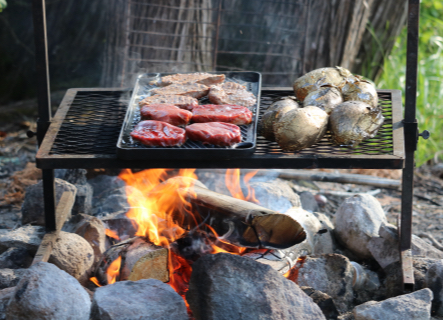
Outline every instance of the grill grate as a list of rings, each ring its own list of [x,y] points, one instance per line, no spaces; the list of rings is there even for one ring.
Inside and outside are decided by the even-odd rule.
[[[130,96],[129,92],[121,91],[101,91],[97,92],[79,91],[76,95],[63,122],[57,135],[50,153],[59,155],[64,154],[115,154],[116,144],[125,115]]]
[[[187,151],[186,157],[178,157],[165,154],[155,157],[148,155],[142,159],[123,159],[117,156],[117,143],[131,95],[130,90],[94,88],[90,89],[70,89],[65,96],[40,147],[36,157],[38,167],[44,169],[69,168],[266,168],[349,168],[378,169],[382,168],[401,169],[404,164],[404,140],[402,116],[401,93],[397,90],[379,90],[379,97],[385,118],[385,122],[375,138],[362,142],[358,148],[332,146],[327,136],[316,145],[296,153],[284,153],[275,142],[271,142],[258,135],[255,153],[235,157],[225,154],[203,158],[199,154],[202,149],[197,148]],[[259,119],[272,102],[277,98],[294,94],[290,88],[262,88]]]
[[[379,93],[379,103],[382,107],[385,120],[383,125],[375,137],[364,141],[356,148],[348,147],[343,147],[333,146],[329,140],[330,136],[329,130],[321,141],[309,148],[304,149],[296,153],[301,155],[320,154],[349,155],[393,155],[392,118],[392,102],[391,93]],[[283,152],[276,142],[271,142],[258,135],[256,154],[286,154],[291,155],[295,153],[287,153]],[[259,121],[266,110],[274,100],[283,96],[291,96],[294,92],[288,91],[286,92],[270,93],[266,94],[262,93],[261,105]]]
[[[79,91],[70,107],[57,135],[52,148],[49,154],[115,154],[117,141],[124,118],[129,99],[129,92],[119,91],[83,92]],[[317,144],[309,148],[304,149],[297,153],[301,155],[320,154],[349,155],[393,155],[392,118],[392,105],[390,93],[380,93],[379,95],[385,121],[377,136],[361,143],[357,148],[333,146],[329,140],[329,133]],[[261,155],[272,154],[283,154],[292,155],[295,153],[284,153],[275,142],[271,142],[258,135],[255,154]],[[291,91],[274,92],[264,90],[262,93],[259,119],[272,102],[279,97],[293,95]],[[196,143],[195,148],[202,146]]]

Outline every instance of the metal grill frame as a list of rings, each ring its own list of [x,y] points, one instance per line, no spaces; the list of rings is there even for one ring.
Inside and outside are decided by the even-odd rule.
[[[77,95],[100,93],[108,94],[117,93],[129,93],[129,89],[125,90],[112,88],[70,89],[65,96],[36,156],[37,166],[43,169],[68,168],[173,168],[181,167],[192,168],[248,168],[252,169],[269,168],[334,168],[345,169],[352,168],[375,169],[402,169],[404,162],[404,144],[403,135],[401,94],[399,90],[379,90],[380,95],[385,97],[390,95],[392,118],[387,118],[380,131],[387,130],[392,132],[392,148],[390,154],[356,154],[358,149],[334,147],[326,138],[314,147],[303,150],[297,153],[284,153],[276,144],[259,137],[256,150],[251,156],[238,157],[231,159],[220,159],[216,156],[212,159],[200,159],[196,156],[192,159],[181,159],[178,163],[176,158],[132,160],[120,160],[115,153],[106,152],[86,153],[71,153],[69,149],[75,150],[76,143],[80,145],[85,138],[77,139],[73,135],[73,139],[57,141],[63,125],[68,126],[74,121],[86,121],[84,117],[71,118],[67,117]],[[262,103],[261,115],[271,103],[269,95],[286,96],[293,93],[292,88],[262,88]],[[94,114],[93,109],[86,108],[88,103],[84,103],[85,113],[95,115],[100,114],[97,119],[103,119],[103,125],[110,123],[113,110],[107,118],[101,114],[107,110],[108,100],[100,107],[105,110],[97,110]],[[116,122],[115,121],[109,126],[115,125],[116,132],[119,132],[124,119],[120,119]],[[106,134],[95,140],[93,136],[89,138],[100,144],[100,139],[106,139]],[[85,126],[82,136],[92,136]],[[126,109],[125,100],[121,100],[122,104],[122,115]],[[67,144],[57,151],[57,144]],[[118,135],[112,144],[116,148]],[[374,143],[375,138],[368,141]],[[97,123],[97,128],[102,124]],[[109,140],[106,145],[110,145]],[[74,134],[75,130],[70,133]],[[361,145],[365,145],[365,141]]]

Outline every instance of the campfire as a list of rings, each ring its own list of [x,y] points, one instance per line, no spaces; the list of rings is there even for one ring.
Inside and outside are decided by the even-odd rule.
[[[134,226],[135,233],[133,238],[125,232],[106,228],[106,235],[113,239],[114,244],[106,251],[91,280],[98,286],[102,286],[124,280],[157,279],[168,284],[185,299],[194,261],[207,254],[225,253],[247,256],[259,261],[272,255],[273,267],[282,274],[288,275],[303,251],[295,246],[306,239],[306,234],[301,225],[290,216],[261,207],[249,182],[256,172],[248,172],[241,182],[239,169],[227,169],[225,177],[225,184],[232,196],[229,196],[209,190],[204,184],[199,181],[194,169],[182,169],[177,172],[164,169],[152,169],[136,172],[124,169],[119,177],[131,188],[127,188],[127,198],[130,208],[126,216]],[[292,259],[288,259],[289,255],[282,256],[280,251],[290,248]],[[247,196],[242,192],[242,183],[247,189]]]
[[[73,309],[71,313],[84,315],[81,319],[104,319],[111,315],[117,319],[133,316],[134,320],[145,314],[157,320],[167,315],[168,319],[241,319],[240,315],[248,314],[252,320],[262,317],[290,319],[295,312],[307,319],[345,319],[351,314],[364,314],[369,307],[387,312],[386,305],[396,304],[401,308],[416,306],[422,314],[429,314],[431,309],[439,314],[440,299],[431,296],[439,289],[442,253],[420,238],[413,237],[414,259],[414,273],[418,291],[407,295],[402,293],[397,228],[387,222],[385,213],[378,199],[373,196],[369,186],[355,185],[348,190],[356,192],[331,191],[322,198],[297,177],[303,176],[301,171],[214,169],[153,169],[142,171],[123,170],[119,176],[93,173],[86,180],[86,170],[65,170],[56,181],[56,188],[65,190],[79,201],[58,237],[48,262],[30,263],[41,242],[45,230],[37,225],[26,225],[0,236],[1,260],[5,269],[0,269],[0,284],[4,286],[6,316],[11,319],[18,318],[37,309],[44,313],[60,311],[56,306],[63,305]],[[36,213],[36,203],[41,203],[41,187],[36,183],[27,190],[23,207],[24,219]],[[48,308],[44,292],[34,296],[27,293],[42,288],[48,290],[54,303]],[[79,210],[87,209],[85,191],[90,192],[90,211],[86,214]],[[359,183],[375,183],[367,176],[361,176]],[[320,182],[324,186],[343,187],[341,183]],[[335,179],[335,175],[322,172],[321,179]],[[356,177],[343,175],[349,179]]]

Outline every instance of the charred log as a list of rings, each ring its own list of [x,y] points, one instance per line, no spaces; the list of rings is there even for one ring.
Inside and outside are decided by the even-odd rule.
[[[200,215],[207,221],[206,223],[213,227],[219,235],[223,235],[223,239],[231,243],[247,247],[284,249],[299,243],[305,240],[306,234],[300,224],[292,218],[286,215],[270,210],[249,202],[214,192],[198,186],[194,186],[192,190],[188,191],[182,190],[187,196],[191,204],[198,207]]]

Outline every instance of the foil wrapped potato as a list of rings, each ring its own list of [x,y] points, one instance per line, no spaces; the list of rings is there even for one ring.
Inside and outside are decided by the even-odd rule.
[[[316,106],[320,108],[325,111],[328,115],[331,113],[335,106],[343,102],[344,101],[341,92],[335,87],[328,85],[324,85],[316,90],[309,93],[306,97],[303,102],[303,106]]]
[[[295,101],[295,97],[289,96],[281,99],[271,104],[264,114],[261,120],[260,132],[262,136],[271,141],[275,141],[274,128],[274,123],[278,121],[284,114],[291,110],[299,108],[299,104]]]
[[[343,96],[345,101],[361,101],[367,103],[373,107],[377,107],[378,103],[378,97],[375,85],[368,81],[363,79],[357,78],[359,80],[352,82],[348,82],[343,86],[342,91]]]
[[[384,118],[380,108],[372,106],[362,101],[347,101],[335,107],[330,116],[330,129],[332,142],[337,145],[356,147],[362,140],[373,138],[377,133],[384,121]]]
[[[292,110],[284,114],[274,125],[274,130],[275,138],[280,147],[285,151],[297,151],[311,146],[319,141],[326,133],[329,115],[323,110],[315,106],[308,106],[306,107]]]
[[[306,96],[311,92],[317,90],[320,86],[325,85],[335,86],[339,89],[343,87],[347,82],[352,82],[357,81],[350,71],[344,68],[340,67],[328,67],[314,70],[295,80],[293,84],[293,88],[296,96],[299,101],[303,102]]]

